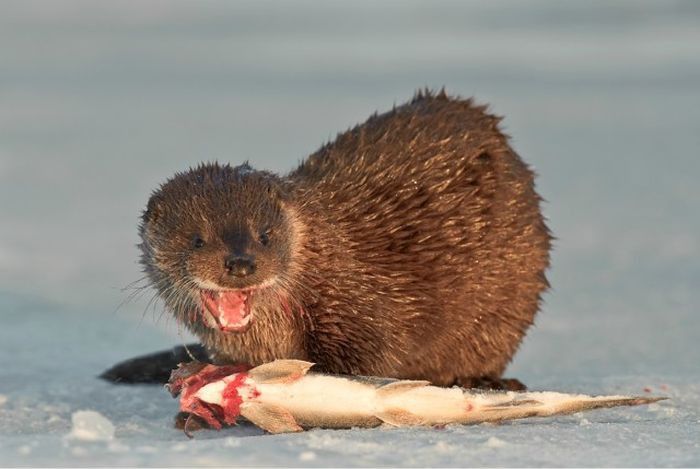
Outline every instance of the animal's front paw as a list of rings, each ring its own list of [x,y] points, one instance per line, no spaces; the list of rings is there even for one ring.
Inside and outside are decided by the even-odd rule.
[[[483,376],[481,377],[468,377],[456,379],[454,384],[460,387],[468,389],[494,390],[517,391],[526,391],[528,387],[516,379],[490,377],[488,376]]]

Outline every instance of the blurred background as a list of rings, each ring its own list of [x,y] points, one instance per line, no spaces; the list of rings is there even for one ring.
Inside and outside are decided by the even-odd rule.
[[[692,1],[492,2],[488,1],[388,2],[46,1],[0,1],[0,350],[8,363],[0,372],[0,393],[10,397],[0,416],[32,435],[68,427],[71,405],[54,412],[56,425],[41,425],[10,405],[40,373],[50,372],[86,383],[112,362],[189,340],[158,306],[147,309],[150,293],[120,306],[129,294],[121,289],[142,276],[137,261],[137,222],[152,189],[171,175],[201,161],[250,162],[255,167],[285,173],[338,132],[409,99],[418,87],[445,88],[452,94],[473,97],[499,115],[516,151],[535,168],[549,223],[557,239],[549,278],[554,288],[508,373],[535,387],[599,391],[601,379],[630,379],[636,384],[678,382],[698,392],[700,365],[700,87],[700,3]],[[29,444],[20,439],[3,447],[16,464],[24,461],[14,447]],[[85,401],[73,392],[58,399]],[[170,408],[157,412],[165,420]]]

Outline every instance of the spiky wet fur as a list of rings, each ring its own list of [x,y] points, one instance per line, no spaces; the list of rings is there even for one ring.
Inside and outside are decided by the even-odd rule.
[[[539,308],[541,295],[548,286],[544,273],[549,264],[550,236],[540,210],[540,199],[534,190],[533,173],[509,146],[506,137],[498,129],[499,118],[486,114],[486,107],[440,93],[419,92],[413,100],[341,134],[284,177],[240,167],[205,165],[175,177],[203,177],[205,182],[230,174],[233,186],[226,191],[274,199],[288,221],[289,262],[276,273],[281,278],[274,285],[255,293],[255,321],[247,332],[225,334],[206,326],[193,312],[201,310],[197,286],[181,269],[187,255],[177,252],[161,253],[154,247],[165,234],[152,228],[147,209],[142,226],[142,264],[169,309],[201,339],[219,362],[245,362],[255,366],[281,357],[314,361],[325,372],[428,380],[444,386],[475,376],[499,377],[513,356]],[[177,191],[182,201],[156,193],[152,199],[167,205],[191,201],[180,209],[183,217],[201,217],[196,201]],[[224,196],[212,185],[211,196]]]

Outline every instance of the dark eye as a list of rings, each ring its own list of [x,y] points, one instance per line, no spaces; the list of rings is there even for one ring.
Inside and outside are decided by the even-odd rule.
[[[266,246],[269,244],[270,240],[271,231],[270,230],[266,230],[260,234],[259,240],[262,245]]]
[[[192,241],[193,247],[198,249],[204,247],[205,243],[205,241],[198,235],[193,238],[193,243]]]

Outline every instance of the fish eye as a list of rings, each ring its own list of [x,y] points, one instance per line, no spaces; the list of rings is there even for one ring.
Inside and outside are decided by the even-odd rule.
[[[197,249],[204,247],[205,243],[201,236],[197,235],[195,236],[194,237],[192,243],[193,247]]]

